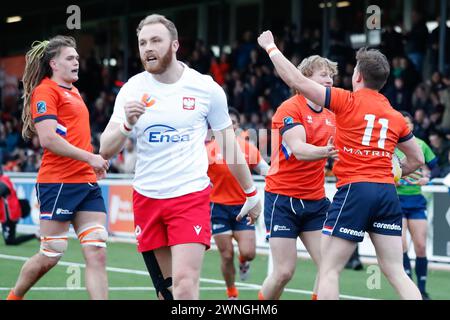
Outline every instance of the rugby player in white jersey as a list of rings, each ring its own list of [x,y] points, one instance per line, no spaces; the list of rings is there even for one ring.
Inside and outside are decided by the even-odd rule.
[[[116,100],[113,114],[101,138],[100,154],[108,160],[122,149],[128,136],[134,131],[137,138],[137,160],[133,185],[133,207],[138,249],[142,254],[159,299],[199,299],[199,278],[205,250],[209,248],[211,235],[210,224],[208,161],[204,142],[209,125],[213,131],[229,168],[246,194],[246,202],[237,220],[246,216],[249,224],[253,224],[261,212],[261,204],[244,157],[237,143],[228,111],[224,90],[208,76],[199,73],[177,60],[176,53],[179,47],[176,26],[162,15],[152,14],[141,21],[137,29],[140,57],[145,71],[134,76],[121,88]]]

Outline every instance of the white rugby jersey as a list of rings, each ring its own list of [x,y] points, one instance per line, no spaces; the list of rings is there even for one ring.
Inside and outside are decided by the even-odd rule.
[[[209,186],[209,179],[207,175],[208,163],[205,142],[208,126],[208,122],[212,130],[221,130],[231,125],[225,93],[221,87],[209,76],[201,74],[183,64],[184,70],[181,77],[176,83],[170,84],[159,83],[150,73],[145,71],[134,76],[122,87],[116,99],[113,114],[110,121],[119,123],[123,123],[126,118],[124,108],[125,103],[131,101],[140,101],[144,98],[147,106],[146,111],[138,120],[134,128],[137,139],[137,159],[133,184],[134,189],[139,193],[147,197],[160,199],[171,198],[202,190]]]

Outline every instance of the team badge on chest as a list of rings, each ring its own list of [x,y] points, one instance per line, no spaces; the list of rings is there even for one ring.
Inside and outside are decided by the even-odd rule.
[[[183,97],[183,109],[188,110],[194,110],[195,108],[195,98],[191,97]]]

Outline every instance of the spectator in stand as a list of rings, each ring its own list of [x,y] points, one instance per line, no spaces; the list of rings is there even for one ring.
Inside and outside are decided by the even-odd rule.
[[[20,139],[20,135],[18,131],[16,129],[17,120],[15,119],[10,120],[12,121],[6,121],[5,125],[6,135],[6,148],[7,152],[11,153],[15,151],[15,150],[18,145]]]
[[[448,152],[447,153],[447,165],[441,168],[440,173],[440,177],[446,177],[449,173],[450,175],[450,151]]]
[[[385,95],[388,99],[391,104],[396,110],[401,111],[405,111],[410,112],[411,106],[411,92],[406,88],[404,84],[404,80],[400,77],[394,79],[394,86],[385,92]]]
[[[420,109],[427,110],[431,110],[433,107],[431,100],[430,100],[428,87],[423,82],[416,87],[412,96],[412,108],[413,114],[416,110]]]
[[[450,131],[450,86],[446,86],[446,88],[442,90],[440,90],[438,94],[439,96],[440,101],[443,107],[443,112],[441,126],[442,130],[449,131]]]
[[[38,170],[37,162],[37,157],[35,153],[29,149],[26,152],[26,156],[25,160],[22,164],[21,169],[22,172],[37,172]]]
[[[429,45],[431,49],[431,57],[430,61],[432,70],[436,70],[438,67],[439,44],[440,32],[440,14],[436,18],[437,26],[431,33],[429,39]],[[446,24],[445,26],[446,32],[446,36],[444,42],[443,42],[445,47],[444,50],[444,68],[445,72],[450,72],[450,29]]]
[[[414,10],[411,17],[412,19],[412,27],[410,31],[405,34],[405,50],[409,58],[413,64],[416,70],[420,73],[422,72],[423,63],[427,47],[428,35],[428,30],[426,26],[425,21],[421,13],[416,10]]]
[[[215,56],[211,56],[211,61],[210,68],[209,72],[213,78],[219,85],[223,86],[223,85],[225,82],[225,75],[222,71],[216,57]]]
[[[430,131],[442,131],[440,126],[442,118],[442,112],[443,108],[442,105],[439,104],[431,113],[429,117],[430,121]],[[445,139],[445,135],[443,138]]]
[[[400,56],[404,56],[404,48],[402,44],[403,40],[403,35],[395,31],[392,24],[386,24],[382,32],[381,41],[381,51],[385,53],[386,57],[390,60],[394,57]]]
[[[349,56],[348,47],[346,43],[347,39],[347,33],[340,23],[338,19],[330,19],[330,33],[329,35],[330,39],[329,58],[333,61],[337,62],[339,66],[344,66],[348,60],[354,58]],[[351,56],[354,53],[350,53]]]
[[[407,88],[412,92],[417,85],[422,81],[422,76],[420,75],[422,74],[417,71],[412,63],[409,59],[405,57],[401,57],[399,61],[400,70],[400,74],[401,76],[404,80],[406,88]]]
[[[93,132],[102,132],[106,126],[108,122],[108,118],[109,114],[108,109],[112,109],[112,105],[108,105],[107,99],[106,92],[101,92],[99,97],[95,101],[95,102],[91,108],[91,127]]]
[[[413,132],[414,136],[426,141],[429,141],[428,137],[428,133],[430,124],[429,118],[428,118],[424,109],[420,108],[414,112],[414,128]]]
[[[445,140],[443,133],[438,131],[432,131],[429,135],[429,139],[432,151],[433,151],[438,159],[438,163],[439,167],[443,168],[449,165],[448,153],[450,149],[450,145],[449,141]]]
[[[438,71],[434,71],[431,77],[430,84],[431,94],[438,94],[439,91],[445,89],[446,85],[444,84],[442,74]]]
[[[282,81],[276,72],[269,74],[271,85],[267,90],[266,93],[268,97],[269,101],[269,102],[272,106],[276,106],[280,105],[283,101],[287,99],[292,95],[291,92],[290,88]],[[266,68],[266,73],[268,69],[269,68]]]
[[[249,76],[249,81],[244,84],[244,89],[242,93],[243,95],[243,103],[244,101],[243,109],[245,114],[250,114],[254,112],[258,112],[258,97],[262,91],[261,81],[253,74]]]
[[[210,69],[211,54],[208,51],[204,45],[202,41],[198,40],[196,44],[196,47],[192,54],[190,61],[190,66],[195,69],[199,72],[203,74],[207,74]]]
[[[235,66],[239,71],[245,70],[250,62],[250,54],[252,50],[257,48],[253,33],[250,31],[246,31],[243,35],[243,40],[241,44],[237,47],[236,52],[236,62]]]
[[[270,104],[265,96],[262,95],[257,98],[258,100],[258,104],[259,110],[261,114],[266,115],[269,110],[271,109],[271,105]]]

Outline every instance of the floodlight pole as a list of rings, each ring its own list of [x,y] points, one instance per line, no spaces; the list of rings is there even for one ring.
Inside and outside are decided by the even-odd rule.
[[[444,73],[445,71],[445,51],[447,46],[446,45],[445,41],[446,37],[446,33],[447,7],[447,0],[441,0],[440,3],[440,8],[439,39],[439,43],[438,64],[439,72]]]

